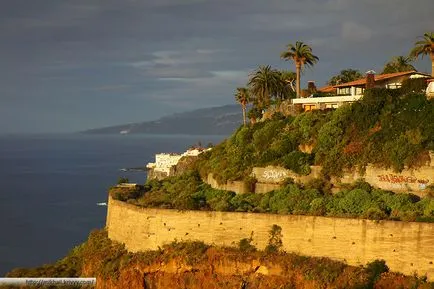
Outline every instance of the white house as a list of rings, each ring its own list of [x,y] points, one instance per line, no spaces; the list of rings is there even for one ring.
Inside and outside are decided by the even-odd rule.
[[[424,78],[431,79],[430,75],[414,71],[401,72],[379,75],[375,75],[372,70],[372,74],[368,72],[366,78],[364,78],[350,82],[333,86],[327,86],[319,89],[318,91],[330,93],[335,95],[328,97],[321,97],[299,98],[293,99],[291,103],[301,105],[305,111],[317,109],[336,108],[346,103],[351,103],[360,99],[363,95],[364,91],[367,87],[372,88],[386,88],[393,89],[400,88],[403,81],[407,79]]]
[[[185,156],[196,157],[202,153],[211,149],[211,148],[206,149],[200,148],[192,148],[181,154],[171,153],[160,153],[155,155],[155,163],[149,163],[145,166],[149,169],[152,169],[157,172],[161,172],[166,174],[168,177],[170,174],[171,168],[176,165],[177,165],[180,159]]]
[[[430,80],[430,81],[426,90],[426,94],[429,99],[432,98],[434,98],[434,79]]]

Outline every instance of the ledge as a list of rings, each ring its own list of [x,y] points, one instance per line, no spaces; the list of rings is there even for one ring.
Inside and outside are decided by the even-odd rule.
[[[294,104],[307,104],[326,103],[347,102],[353,102],[358,100],[362,98],[363,95],[357,95],[353,96],[349,95],[347,96],[335,96],[327,97],[307,98],[297,98],[292,100],[293,105]]]

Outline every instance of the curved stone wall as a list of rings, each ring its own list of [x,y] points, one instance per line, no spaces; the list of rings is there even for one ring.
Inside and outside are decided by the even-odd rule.
[[[175,240],[200,240],[206,243],[224,246],[236,245],[240,239],[253,237],[253,245],[262,250],[267,244],[271,227],[276,224],[282,228],[283,238],[283,250],[311,256],[322,256],[347,262],[352,265],[363,265],[376,259],[384,259],[392,271],[396,271],[411,275],[415,272],[420,275],[426,274],[430,280],[434,280],[434,224],[428,223],[381,221],[374,221],[359,219],[331,218],[324,217],[249,213],[201,211],[183,211],[147,208],[142,208],[109,198],[107,220],[108,238],[125,244],[128,250],[134,252],[153,249]]]

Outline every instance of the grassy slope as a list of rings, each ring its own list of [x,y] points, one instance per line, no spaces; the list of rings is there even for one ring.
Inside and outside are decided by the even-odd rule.
[[[317,179],[305,184],[288,183],[280,189],[264,194],[249,193],[236,195],[232,192],[214,189],[207,184],[203,183],[197,172],[191,171],[177,177],[171,177],[161,181],[154,180],[148,181],[142,189],[135,190],[114,188],[110,191],[111,196],[116,199],[140,206],[186,210],[206,210],[273,213],[282,214],[292,214],[343,217],[365,218],[378,220],[383,219],[409,221],[419,221],[430,222],[434,221],[434,198],[429,197],[421,198],[411,194],[400,194],[373,188],[367,182],[359,181],[349,186],[338,193],[331,195],[330,184],[323,180]]]
[[[356,169],[363,170],[367,164],[390,168],[400,172],[405,166],[417,167],[429,161],[428,150],[434,150],[434,100],[428,101],[424,94],[404,93],[398,90],[375,89],[368,91],[362,100],[352,105],[344,106],[334,111],[318,111],[302,113],[295,118],[283,118],[276,115],[273,119],[258,123],[250,127],[241,127],[228,139],[201,157],[198,168],[202,176],[212,172],[219,182],[223,183],[229,180],[247,179],[253,166],[280,165],[301,174],[309,174],[311,164],[322,165],[325,177],[341,175],[345,169]],[[310,145],[314,148],[311,154],[299,151],[299,145]]]

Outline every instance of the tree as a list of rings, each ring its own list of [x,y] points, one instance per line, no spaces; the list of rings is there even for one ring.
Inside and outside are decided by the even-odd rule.
[[[425,33],[421,40],[416,42],[414,47],[411,51],[409,56],[414,59],[419,58],[417,57],[422,56],[429,55],[431,59],[432,71],[432,75],[434,78],[434,32],[428,32],[426,33]]]
[[[283,237],[282,233],[282,229],[279,225],[274,224],[269,232],[269,239],[268,244],[264,250],[268,253],[277,253],[283,245],[282,238]]]
[[[296,93],[298,99],[300,96],[300,73],[304,66],[313,66],[319,59],[317,56],[313,55],[311,47],[303,43],[304,42],[297,41],[295,45],[291,44],[287,44],[287,49],[281,53],[281,58],[285,60],[292,61],[295,63],[296,69]]]
[[[256,105],[260,108],[269,107],[271,97],[275,92],[277,88],[279,80],[276,70],[271,68],[268,64],[267,66],[261,66],[252,73],[251,72],[248,84],[253,95],[254,101]]]
[[[262,118],[262,113],[261,109],[260,109],[256,107],[252,107],[247,114],[250,120],[250,122],[252,125],[256,123],[256,119],[257,120]]]
[[[279,80],[275,94],[276,99],[283,100],[291,98],[293,98],[296,91],[295,87],[296,77],[296,73],[292,71],[284,70],[280,70],[282,71],[276,71],[278,80]]]
[[[242,108],[243,118],[243,124],[246,125],[246,107],[247,105],[250,101],[250,94],[248,89],[244,87],[240,87],[236,89],[235,97],[236,101],[240,104]]]
[[[327,83],[329,85],[336,85],[340,84],[345,83],[363,78],[363,77],[362,73],[358,70],[350,69],[343,69],[345,70],[341,70],[339,74],[332,77]]]
[[[399,72],[403,72],[407,71],[416,70],[414,66],[411,64],[412,60],[410,57],[402,56],[396,56],[394,57],[393,57],[391,61],[390,61],[384,66],[382,74]]]
[[[125,177],[119,177],[118,180],[117,184],[129,183],[129,179]]]

